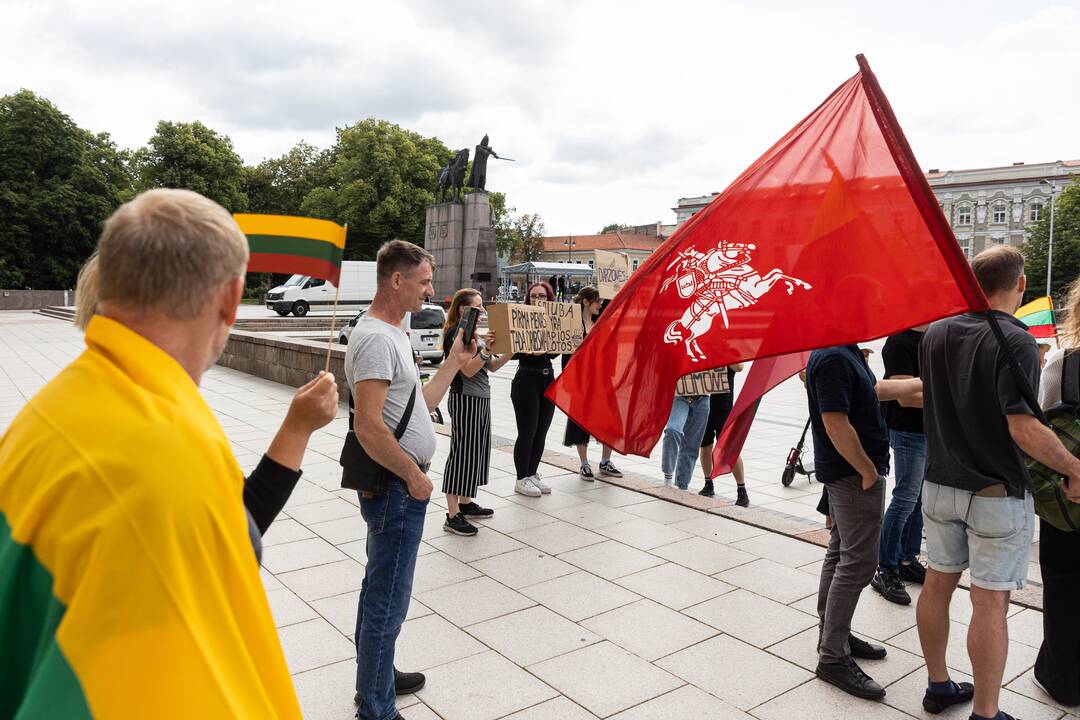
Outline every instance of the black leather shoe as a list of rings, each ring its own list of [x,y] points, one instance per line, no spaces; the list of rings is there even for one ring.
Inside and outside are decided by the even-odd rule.
[[[916,560],[908,564],[902,564],[899,566],[898,573],[901,580],[906,583],[923,584],[925,580],[926,572],[926,567]]]
[[[876,660],[884,659],[887,654],[886,648],[882,646],[872,644],[853,635],[849,635],[849,644],[852,656],[857,659]]]
[[[414,693],[418,691],[424,687],[427,678],[421,673],[417,672],[400,672],[395,668],[394,672],[395,676],[395,694],[400,695]]]
[[[926,712],[933,714],[937,714],[954,705],[966,703],[973,699],[973,684],[966,682],[954,683],[956,693],[933,693],[928,688],[923,699],[923,707]]]
[[[827,663],[819,662],[815,672],[819,678],[852,695],[864,699],[879,700],[885,698],[886,690],[867,675],[855,662],[850,655],[835,663]]]
[[[871,580],[871,587],[889,601],[900,605],[910,605],[911,597],[907,592],[902,581],[896,571],[878,569]]]

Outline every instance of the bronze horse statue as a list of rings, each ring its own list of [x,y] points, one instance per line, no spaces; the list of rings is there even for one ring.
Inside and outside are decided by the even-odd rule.
[[[469,158],[469,151],[467,148],[459,151],[438,173],[435,188],[435,202],[444,202],[446,193],[450,190],[452,199],[458,199],[463,189],[466,170]]]

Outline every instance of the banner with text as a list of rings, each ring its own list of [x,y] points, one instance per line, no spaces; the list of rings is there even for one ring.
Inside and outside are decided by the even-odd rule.
[[[727,367],[685,375],[678,380],[676,387],[676,396],[692,396],[731,393],[731,388],[728,381],[728,372]]]
[[[595,250],[595,268],[597,280],[597,288],[602,299],[613,299],[630,277],[630,260],[627,254],[600,250]]]
[[[552,302],[535,305],[513,304],[496,304],[487,306],[489,330],[495,334],[495,342],[492,351],[497,354],[510,353],[545,354],[568,354],[576,350],[583,340],[583,327],[580,304]]]

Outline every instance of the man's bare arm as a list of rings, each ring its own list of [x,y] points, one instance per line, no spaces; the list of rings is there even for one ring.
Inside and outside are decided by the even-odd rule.
[[[897,376],[889,379],[878,380],[874,387],[879,401],[902,400],[906,396],[912,396],[922,392],[923,388],[921,379]]]
[[[879,477],[876,467],[863,448],[857,434],[845,413],[839,412],[825,412],[821,414],[826,433],[834,446],[844,459],[852,466],[862,479],[862,486],[865,491],[873,486]]]
[[[1010,435],[1017,444],[1028,456],[1066,476],[1070,482],[1063,488],[1069,499],[1074,502],[1080,502],[1080,461],[1067,451],[1052,430],[1045,426],[1033,415],[1006,415]]]
[[[402,449],[392,433],[383,420],[382,414],[389,386],[389,381],[373,379],[356,383],[354,389],[355,419],[354,430],[358,440],[367,454],[376,462],[404,481],[413,497],[424,501],[430,497],[433,487],[430,479]]]

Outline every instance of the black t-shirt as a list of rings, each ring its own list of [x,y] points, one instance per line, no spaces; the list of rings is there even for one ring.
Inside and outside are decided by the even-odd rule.
[[[920,347],[920,363],[924,388],[924,414],[927,448],[925,477],[928,481],[973,492],[998,484],[1004,484],[1011,496],[1022,497],[1029,482],[1024,460],[1008,429],[1006,415],[1035,415],[1030,406],[1024,401],[1013,373],[984,315],[968,313],[933,323],[925,334]],[[1032,388],[1037,392],[1040,373],[1039,356],[1035,340],[1019,320],[1002,312],[992,311]]]
[[[886,379],[899,375],[920,378],[919,347],[924,333],[916,330],[908,330],[887,339],[882,351]],[[881,402],[882,411],[886,424],[890,429],[901,432],[924,433],[922,408],[905,408],[895,401]]]
[[[887,474],[889,469],[889,446],[887,430],[881,412],[875,389],[876,380],[857,345],[849,345],[816,350],[811,354],[807,369],[807,388],[809,408],[813,431],[815,472],[818,480],[824,484],[860,474],[843,457],[833,444],[826,433],[821,414],[825,412],[841,412],[846,414],[860,441],[862,447],[881,475]]]

